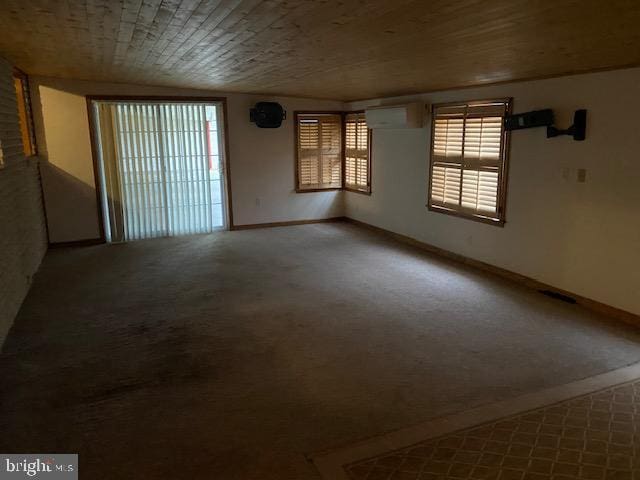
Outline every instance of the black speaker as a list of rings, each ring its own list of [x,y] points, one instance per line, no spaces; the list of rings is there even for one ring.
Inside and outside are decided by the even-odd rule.
[[[554,119],[553,111],[550,109],[543,109],[545,110],[540,110],[506,116],[504,121],[505,125],[505,130],[509,131],[530,128],[553,125]]]
[[[561,129],[551,126],[547,127],[547,138],[555,137],[561,135],[571,135],[575,141],[584,141],[586,137],[586,127],[587,109],[575,110],[573,124],[567,129]]]
[[[258,128],[279,128],[286,117],[286,112],[280,104],[275,102],[258,102],[254,108],[250,109],[250,121],[255,123]]]

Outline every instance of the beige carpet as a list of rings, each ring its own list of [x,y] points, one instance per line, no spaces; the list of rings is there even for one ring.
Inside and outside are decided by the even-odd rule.
[[[629,327],[617,326],[592,313],[415,250],[348,224],[321,224],[139,242],[126,245],[50,250],[0,355],[0,450],[7,452],[79,452],[82,479],[319,479],[305,455],[447,414],[601,373],[640,360],[640,335]]]

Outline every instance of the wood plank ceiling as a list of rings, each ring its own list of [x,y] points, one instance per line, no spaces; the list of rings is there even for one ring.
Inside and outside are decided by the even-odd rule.
[[[3,0],[0,5],[0,53],[28,73],[80,79],[211,89],[221,91],[289,95],[350,100],[428,91],[604,69],[640,65],[640,1],[632,0],[266,0]]]

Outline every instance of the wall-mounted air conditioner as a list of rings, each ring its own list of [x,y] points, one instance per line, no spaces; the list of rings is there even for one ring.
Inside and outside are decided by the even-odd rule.
[[[365,112],[367,127],[373,129],[393,129],[416,128],[422,128],[424,111],[422,103],[416,102],[399,105],[391,105],[379,106],[367,108]]]

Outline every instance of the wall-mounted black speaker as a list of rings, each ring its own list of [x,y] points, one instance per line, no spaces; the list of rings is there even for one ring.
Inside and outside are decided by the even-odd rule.
[[[250,109],[250,121],[255,123],[260,128],[277,128],[281,126],[282,122],[286,117],[286,112],[280,104],[275,102],[258,102],[254,108]]]
[[[573,125],[567,129],[561,129],[551,126],[547,127],[547,138],[555,137],[561,135],[568,135],[573,136],[573,139],[577,141],[583,141],[586,137],[586,123],[587,109],[575,110]]]
[[[505,129],[509,131],[530,128],[553,125],[554,121],[554,115],[552,109],[543,109],[545,110],[540,110],[506,116],[504,120],[505,125]]]

